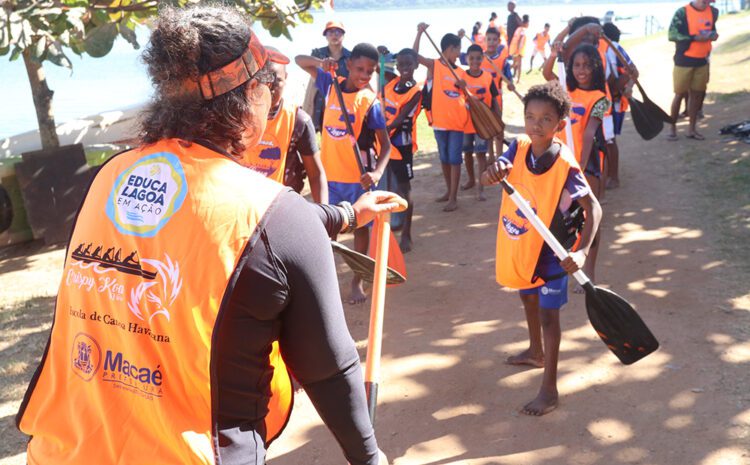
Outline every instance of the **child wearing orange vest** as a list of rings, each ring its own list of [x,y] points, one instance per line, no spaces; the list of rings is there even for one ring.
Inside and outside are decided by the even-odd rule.
[[[501,42],[502,32],[495,28],[489,28],[486,33],[486,53],[484,61],[482,63],[482,70],[490,73],[493,77],[498,93],[497,100],[499,108],[499,116],[502,117],[503,109],[503,98],[502,93],[503,75],[508,79],[508,90],[512,92],[516,89],[512,82],[511,66],[508,60],[509,56],[508,47]],[[502,145],[504,137],[504,132],[492,143],[488,144],[488,150],[490,163],[494,160],[495,153],[502,152]],[[497,143],[500,149],[496,152],[495,147]]]
[[[512,63],[513,74],[516,79],[516,83],[520,83],[522,61],[525,52],[526,38],[526,30],[529,25],[529,15],[523,15],[522,22],[520,26],[515,30],[509,46],[509,52],[512,58],[513,65]]]
[[[547,58],[546,48],[549,43],[550,45],[550,23],[545,23],[543,31],[536,34],[533,40],[534,44],[534,49],[531,56],[530,61],[530,65],[529,69],[527,73],[530,73],[533,69],[533,61],[537,54],[541,54],[543,58],[542,64],[539,69],[541,70]]]
[[[404,220],[401,229],[400,247],[403,253],[412,249],[411,228],[413,209],[413,202],[410,195],[411,188],[410,181],[413,177],[413,156],[417,149],[417,129],[416,120],[421,110],[422,88],[414,79],[413,74],[419,64],[416,52],[412,49],[407,48],[400,51],[396,56],[396,65],[400,76],[389,81],[384,88],[384,105],[387,128],[390,134],[391,144],[395,149],[392,153],[388,168],[396,182],[396,193],[406,199],[409,205],[404,214]]]
[[[564,119],[570,108],[568,96],[557,82],[531,87],[524,98],[525,135],[512,142],[508,150],[481,176],[485,185],[498,184],[505,176],[538,213],[539,217],[568,249],[576,238],[568,232],[576,229],[569,215],[576,203],[585,213],[585,221],[581,232],[579,246],[561,263],[504,191],[501,206],[497,237],[496,262],[496,278],[500,285],[518,289],[524,307],[530,342],[528,349],[507,359],[509,364],[544,368],[543,380],[538,395],[521,409],[524,414],[535,416],[545,415],[558,405],[557,368],[561,335],[560,310],[567,301],[567,274],[575,272],[584,265],[601,218],[601,209],[596,198],[592,193],[573,154],[555,135],[565,127]]]
[[[442,170],[446,186],[446,193],[437,199],[438,202],[447,202],[443,210],[447,212],[453,211],[458,207],[457,200],[461,172],[463,137],[463,131],[469,118],[465,98],[460,86],[465,84],[463,70],[455,64],[460,54],[461,42],[456,34],[445,34],[440,43],[441,50],[448,63],[444,63],[441,59],[431,59],[418,55],[418,63],[428,68],[427,80],[432,80],[431,99],[432,124],[438,148]],[[418,54],[421,36],[428,27],[427,23],[420,23],[413,48]],[[458,81],[454,78],[453,73],[459,77]]]
[[[469,66],[469,70],[465,73],[466,90],[492,108],[498,114],[500,110],[497,100],[499,93],[494,81],[492,74],[483,70],[482,65],[484,61],[483,49],[478,44],[473,44],[468,48],[465,60]],[[476,154],[480,174],[485,171],[487,162],[486,157],[488,146],[488,141],[478,136],[470,118],[464,128],[463,145],[464,160],[469,181],[461,187],[464,191],[473,188],[476,183],[474,171],[473,154]],[[486,200],[483,193],[483,187],[480,182],[477,188],[477,199],[481,201]]]
[[[354,47],[347,62],[348,78],[338,78],[355,138],[363,156],[362,164],[369,169],[362,175],[359,170],[346,124],[333,83],[334,77],[330,74],[337,66],[336,61],[329,59],[321,60],[313,57],[300,55],[295,58],[296,63],[313,77],[318,91],[325,96],[325,104],[321,137],[321,154],[328,181],[329,199],[330,204],[352,203],[368,189],[375,187],[379,182],[386,168],[390,155],[391,147],[381,103],[369,85],[370,80],[377,67],[379,56],[377,49],[370,44],[362,43]],[[363,303],[366,299],[361,279],[354,274],[348,301],[352,304]],[[364,254],[368,253],[369,233],[367,229],[359,229],[354,231],[354,250]],[[377,144],[379,152],[373,161],[371,154]]]

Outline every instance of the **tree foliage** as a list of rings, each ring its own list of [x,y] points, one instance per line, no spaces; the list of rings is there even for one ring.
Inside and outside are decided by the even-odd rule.
[[[122,37],[136,49],[140,47],[135,31],[136,26],[145,24],[157,14],[159,6],[166,4],[183,7],[199,2],[195,0],[112,0],[0,0],[0,56],[10,55],[10,60],[15,60],[27,49],[33,59],[40,63],[47,61],[70,68],[72,64],[69,58],[71,52],[78,55],[88,54],[93,57],[101,57],[110,52],[117,37]],[[285,36],[291,39],[290,29],[300,22],[312,22],[312,17],[309,11],[311,7],[319,6],[321,0],[226,0],[225,3],[232,5],[253,17],[274,36]]]

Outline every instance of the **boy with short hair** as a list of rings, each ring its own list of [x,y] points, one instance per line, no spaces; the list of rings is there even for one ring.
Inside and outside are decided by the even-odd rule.
[[[497,100],[499,93],[492,75],[481,68],[484,61],[484,54],[482,49],[478,44],[473,44],[467,49],[466,61],[470,68],[465,73],[466,89],[469,93],[485,103],[498,114],[500,110]],[[464,129],[463,144],[464,160],[469,181],[460,188],[467,190],[474,187],[475,181],[473,154],[477,156],[478,167],[480,175],[485,171],[487,162],[486,158],[488,141],[478,136],[470,117]],[[480,182],[477,188],[477,199],[481,201],[486,200],[483,193],[483,187]]]
[[[413,49],[408,48],[400,51],[396,56],[396,66],[400,75],[387,83],[384,88],[384,102],[386,121],[392,146],[396,149],[392,152],[389,163],[388,168],[396,182],[396,193],[406,199],[409,205],[404,214],[404,219],[401,229],[400,247],[403,253],[412,249],[411,228],[413,209],[413,202],[410,195],[411,188],[410,181],[413,177],[413,156],[417,149],[417,129],[416,120],[421,110],[422,90],[421,86],[414,80],[413,73],[419,65],[417,54]]]
[[[501,32],[497,29],[488,29],[486,33],[486,43],[485,58],[482,64],[482,70],[490,73],[493,77],[498,93],[497,100],[499,108],[498,114],[502,119],[503,107],[503,97],[502,93],[503,85],[503,75],[508,79],[508,90],[512,92],[515,88],[512,79],[511,67],[508,60],[509,56],[508,47],[501,43]],[[496,136],[494,143],[490,143],[488,147],[489,159],[490,163],[494,162],[495,153],[501,153],[504,136],[504,131],[497,138]],[[497,152],[495,148],[496,143],[498,147]]]
[[[558,406],[557,369],[561,334],[560,321],[560,310],[567,301],[567,275],[583,267],[601,218],[601,207],[589,187],[573,154],[555,135],[564,128],[571,105],[567,94],[556,81],[532,87],[524,98],[525,135],[519,137],[509,148],[482,176],[482,182],[486,185],[498,184],[505,176],[566,248],[575,240],[575,234],[570,235],[570,229],[576,230],[567,216],[576,202],[585,211],[586,219],[582,228],[579,247],[561,262],[503,190],[497,237],[496,262],[496,277],[499,284],[518,289],[524,307],[530,341],[530,347],[520,354],[509,357],[506,363],[544,368],[542,384],[536,397],[522,408],[523,413],[534,416],[544,415]]]
[[[543,31],[536,34],[533,40],[534,44],[534,49],[531,56],[530,61],[530,65],[529,69],[527,73],[531,73],[533,69],[533,61],[537,54],[542,54],[542,64],[539,69],[542,69],[547,58],[546,48],[550,43],[550,23],[545,23]]]
[[[441,59],[431,59],[418,55],[419,64],[424,65],[428,70],[427,79],[432,81],[431,98],[431,104],[432,124],[437,144],[443,173],[446,185],[446,193],[437,199],[438,202],[448,202],[442,210],[449,212],[457,209],[457,195],[459,187],[461,171],[463,138],[463,131],[469,117],[465,97],[459,86],[463,83],[464,71],[455,63],[460,54],[461,46],[460,38],[456,35],[450,33],[443,36],[440,43],[440,49],[448,62],[444,63]],[[427,23],[420,23],[413,48],[418,54],[421,36],[428,27]],[[458,82],[454,77],[451,69],[459,78]]]
[[[328,181],[329,203],[336,204],[345,202],[353,203],[367,190],[377,185],[387,166],[391,148],[381,104],[368,84],[378,65],[379,53],[372,44],[362,43],[354,47],[347,62],[349,74],[347,78],[337,77],[355,137],[364,159],[361,163],[368,169],[364,174],[360,173],[339,101],[334,88],[332,72],[336,69],[337,62],[329,57],[323,60],[308,56],[300,55],[295,58],[296,63],[314,78],[316,86],[325,99],[321,137],[321,157]],[[363,303],[366,299],[361,279],[354,275],[351,284],[349,304]],[[369,242],[369,232],[367,228],[361,228],[354,231],[354,249],[363,254],[367,253]],[[376,140],[379,151],[375,157],[371,156]]]

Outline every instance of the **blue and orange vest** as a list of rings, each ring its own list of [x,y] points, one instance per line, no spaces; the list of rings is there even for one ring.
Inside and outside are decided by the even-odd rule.
[[[462,91],[456,87],[456,81],[447,65],[440,60],[434,60],[433,73],[432,101],[431,106],[432,124],[433,128],[438,130],[463,131],[469,118],[465,97]],[[463,69],[457,67],[453,69],[460,79],[464,79],[465,73]]]
[[[698,35],[704,31],[713,31],[714,20],[711,5],[707,6],[703,11],[699,11],[689,4],[684,7],[686,12],[686,17],[689,35],[694,36]],[[699,59],[708,57],[712,49],[712,42],[708,41],[702,42],[692,41],[688,49],[684,54],[685,56]]]
[[[283,101],[274,119],[268,120],[265,131],[257,145],[245,151],[240,163],[280,183],[284,180],[285,165],[296,119],[297,106]]]
[[[498,227],[496,249],[496,280],[500,285],[515,289],[527,289],[541,286],[545,281],[534,275],[544,240],[504,190],[503,192]],[[553,165],[544,174],[534,174],[528,168],[525,161],[530,152],[531,142],[528,136],[523,135],[517,138],[517,150],[514,164],[508,176],[508,180],[520,195],[527,200],[545,225],[549,227],[560,202],[561,195],[571,167],[578,167],[578,164],[569,150],[564,145]]]
[[[501,109],[502,107],[502,82],[503,84],[502,74],[509,56],[508,47],[502,45],[497,46],[500,53],[496,52],[494,58],[489,58],[485,55],[481,68],[484,72],[489,72],[495,80],[495,84],[499,94],[497,99]]]
[[[403,107],[414,98],[414,95],[422,91],[422,86],[418,84],[413,85],[406,93],[396,93],[395,88],[400,79],[396,78],[386,84],[384,88],[384,96],[383,108],[386,120],[386,126],[390,125],[398,115]],[[417,143],[417,120],[422,108],[421,99],[417,103],[413,110],[412,123],[412,149],[415,154],[418,148]],[[403,159],[398,150],[393,150],[390,155],[390,159],[397,160]]]
[[[601,99],[607,97],[604,93],[598,90],[583,90],[579,88],[573,91],[569,91],[569,95],[571,100],[571,107],[569,115],[569,122],[572,132],[575,157],[576,161],[580,164],[582,157],[582,148],[585,129],[590,119],[592,110],[595,103]],[[567,143],[566,131],[564,129],[556,135],[564,142]]]
[[[120,154],[104,165],[96,176],[80,210],[71,239],[55,309],[54,324],[45,354],[26,395],[17,419],[20,430],[32,437],[27,448],[28,464],[94,464],[137,463],[214,465],[217,452],[217,382],[214,356],[215,330],[222,318],[228,289],[236,284],[238,263],[264,214],[284,187],[201,145],[170,139]],[[277,436],[286,424],[293,398],[289,377],[275,343],[268,345],[269,372],[273,371],[266,423],[268,441]]]
[[[491,107],[492,101],[492,97],[490,88],[493,82],[492,74],[482,71],[478,77],[471,76],[467,71],[464,76],[466,84],[466,88],[469,93],[480,100],[484,102],[487,106]],[[476,130],[470,117],[465,125],[463,132],[466,134],[475,134]]]
[[[351,137],[348,135],[345,121],[333,85],[331,85],[325,99],[325,108],[323,118],[323,126],[321,132],[321,158],[328,181],[346,183],[359,183],[361,176],[354,154]],[[354,133],[354,140],[359,138],[366,115],[378,97],[370,88],[363,88],[356,92],[348,93],[342,92]],[[343,82],[346,78],[338,77],[339,82]],[[367,166],[367,160],[362,160],[363,165]],[[362,150],[362,155],[366,156],[366,151]]]

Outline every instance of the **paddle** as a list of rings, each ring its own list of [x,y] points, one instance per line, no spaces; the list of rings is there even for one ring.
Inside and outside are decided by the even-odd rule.
[[[595,286],[581,270],[572,274],[585,291],[587,314],[591,324],[601,339],[623,364],[629,365],[652,353],[659,347],[659,343],[651,332],[630,304],[612,291]],[[536,214],[529,204],[514,188],[507,180],[503,179],[501,183],[504,189],[511,199],[519,208],[532,225],[540,234],[561,261],[568,257],[568,252],[558,241]]]
[[[673,119],[663,110],[656,104],[650,100],[637,78],[634,81],[640,92],[643,99],[643,103],[631,96],[627,97],[631,106],[631,115],[636,130],[643,139],[648,140],[652,139],[662,131],[665,122],[670,124],[674,123]],[[627,63],[628,61],[610,39],[603,34],[601,37],[613,51],[622,63]]]
[[[365,282],[369,283],[373,283],[375,273],[376,261],[369,256],[355,251],[336,241],[331,241],[331,245],[334,252],[340,255],[351,270]],[[406,278],[393,268],[388,267],[387,272],[386,283],[390,285],[405,283]]]
[[[483,139],[490,140],[502,134],[504,130],[504,124],[500,118],[482,101],[473,96],[466,89],[462,89],[466,97],[471,120],[478,135]],[[455,72],[449,62],[445,57],[432,39],[428,32],[425,29],[424,33],[443,61],[446,65],[456,81],[461,80]]]

